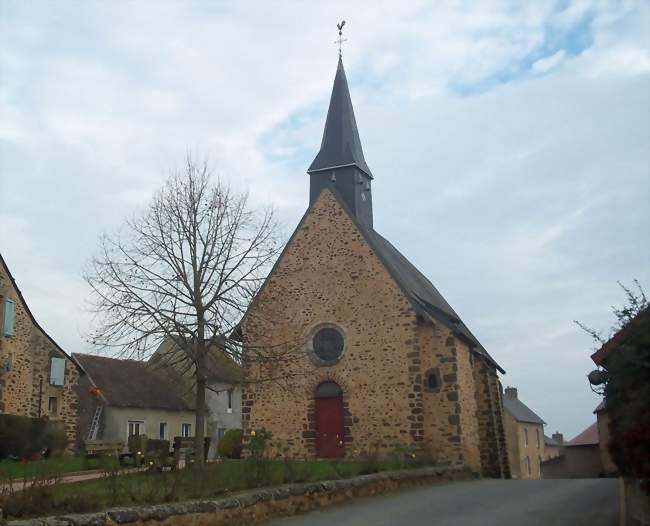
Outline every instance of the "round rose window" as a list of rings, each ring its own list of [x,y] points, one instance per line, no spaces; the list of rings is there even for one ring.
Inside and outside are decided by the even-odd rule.
[[[313,351],[315,356],[320,360],[324,362],[336,362],[342,356],[344,348],[344,340],[343,335],[340,331],[333,327],[325,327],[318,330],[313,337]]]

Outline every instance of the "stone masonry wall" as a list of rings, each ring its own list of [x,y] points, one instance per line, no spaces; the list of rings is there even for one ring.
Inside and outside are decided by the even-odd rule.
[[[4,413],[33,417],[40,416],[63,422],[71,445],[75,443],[77,432],[77,394],[74,389],[79,380],[79,371],[75,366],[38,327],[34,325],[28,312],[10,278],[0,265],[0,297],[12,299],[15,303],[15,323],[14,336],[5,336],[0,332],[0,401],[0,411]],[[65,368],[65,381],[63,386],[50,386],[50,360],[53,356],[66,359]],[[49,398],[56,398],[57,414],[49,414]],[[5,305],[2,300],[0,311]],[[4,313],[0,312],[0,321]]]
[[[264,369],[255,363],[248,369],[252,380],[270,376],[288,378],[285,382],[259,382],[247,386],[243,395],[243,418],[246,431],[264,427],[289,443],[295,456],[311,456],[315,455],[314,392],[321,381],[333,380],[342,387],[345,415],[344,441],[346,456],[366,451],[387,454],[396,444],[415,445],[423,443],[428,425],[451,429],[446,413],[431,414],[425,427],[422,397],[422,323],[410,304],[332,193],[325,189],[302,222],[244,323],[245,344],[248,348],[295,347],[295,360]],[[333,366],[316,366],[304,348],[311,329],[321,323],[335,323],[344,330],[346,345],[343,358]],[[459,440],[440,442],[441,455],[458,463]],[[439,352],[443,358],[451,353],[444,346]]]
[[[422,351],[423,392],[425,427],[425,441],[429,445],[434,456],[442,456],[452,461],[452,465],[466,465],[479,473],[481,467],[478,440],[476,405],[474,394],[474,381],[470,364],[468,347],[456,338],[447,327],[437,323],[432,327],[421,327],[420,336]],[[428,389],[426,382],[427,373],[433,371],[438,377],[441,385],[436,389]]]
[[[479,358],[474,360],[473,373],[475,382],[475,394],[477,406],[477,417],[482,474],[491,477],[510,477],[510,472],[504,425],[504,419],[500,385],[495,367],[484,360]]]

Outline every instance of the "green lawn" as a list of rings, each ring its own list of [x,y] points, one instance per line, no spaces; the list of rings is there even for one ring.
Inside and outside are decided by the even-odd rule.
[[[151,504],[201,498],[210,498],[253,487],[277,484],[285,482],[300,482],[347,478],[366,473],[399,468],[399,463],[393,460],[375,461],[269,461],[261,465],[248,460],[209,464],[202,472],[191,469],[166,472],[153,471],[113,477],[105,476],[99,479],[32,489],[4,497],[0,504],[8,516],[13,518],[40,516],[56,513],[81,513],[95,511],[118,505]]]
[[[97,466],[89,465],[83,456],[62,455],[53,458],[31,461],[18,461],[6,460],[0,461],[0,481],[4,481],[8,479],[20,479],[37,477],[51,477],[60,475],[66,473],[85,470]]]

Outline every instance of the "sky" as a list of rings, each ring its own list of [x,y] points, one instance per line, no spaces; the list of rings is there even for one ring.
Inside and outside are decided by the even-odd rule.
[[[274,205],[288,236],[309,204],[307,167],[318,151],[337,59],[336,23],[345,18],[344,61],[366,160],[373,174],[374,227],[400,249],[432,281],[506,372],[502,384],[518,386],[520,398],[547,422],[546,434],[561,430],[569,439],[594,421],[598,400],[586,382],[594,342],[572,322],[576,319],[605,332],[615,322],[610,308],[625,301],[617,279],[630,286],[635,278],[650,292],[650,3],[641,1],[321,2],[101,2],[0,0],[0,249],[38,322],[67,352],[93,352],[84,339],[91,321],[82,270],[97,249],[99,236],[141,209],[174,169],[181,167],[187,152],[210,161],[216,175],[250,196],[254,206]]]

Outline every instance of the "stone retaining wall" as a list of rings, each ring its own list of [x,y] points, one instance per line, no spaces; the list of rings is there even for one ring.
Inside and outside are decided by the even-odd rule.
[[[290,515],[341,502],[356,497],[373,495],[417,485],[470,479],[475,477],[470,471],[435,468],[421,468],[417,469],[371,474],[349,479],[283,485],[246,491],[225,498],[182,502],[149,506],[114,508],[100,513],[61,516],[8,522],[8,526],[112,526],[120,524],[143,526],[211,526],[247,524],[277,516]]]

